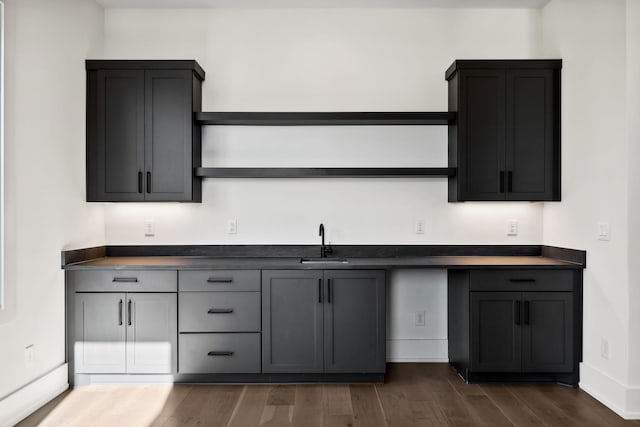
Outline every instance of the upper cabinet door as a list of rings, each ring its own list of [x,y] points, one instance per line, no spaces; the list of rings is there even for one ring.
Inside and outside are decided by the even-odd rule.
[[[559,106],[554,96],[554,69],[525,69],[521,70],[509,70],[507,73],[506,140],[507,200],[559,200],[559,169],[555,162],[559,158],[558,145],[553,142],[560,137],[555,134],[559,129]]]
[[[189,201],[192,197],[193,174],[192,159],[192,86],[193,72],[189,70],[146,70],[145,75],[145,167],[145,199],[149,201]]]
[[[459,152],[458,180],[460,185],[459,196],[461,200],[505,200],[504,178],[505,160],[505,72],[501,70],[466,70],[460,73],[460,98],[458,114]]]
[[[98,72],[89,74],[87,98],[87,201],[140,201],[144,199],[141,183],[144,166],[144,70],[99,70]]]

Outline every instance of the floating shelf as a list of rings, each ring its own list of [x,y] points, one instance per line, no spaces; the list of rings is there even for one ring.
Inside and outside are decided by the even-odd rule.
[[[203,125],[229,125],[252,126],[324,126],[347,125],[447,125],[455,121],[456,112],[195,112],[195,123]]]
[[[446,177],[455,176],[456,168],[342,168],[225,168],[202,167],[194,169],[196,177],[211,178],[311,178],[366,177]]]

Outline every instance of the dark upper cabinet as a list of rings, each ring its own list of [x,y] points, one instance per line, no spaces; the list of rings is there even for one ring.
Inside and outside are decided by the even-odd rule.
[[[195,61],[96,61],[90,60],[86,62],[87,74],[87,201],[168,201],[201,202],[201,179],[194,176],[194,168],[201,165],[201,127],[193,122],[193,113],[201,110],[201,84],[205,74]]]
[[[458,60],[447,70],[446,77],[449,82],[449,111],[458,113],[456,123],[449,126],[449,166],[456,168],[456,176],[449,178],[449,201],[560,201],[560,82],[561,60]]]

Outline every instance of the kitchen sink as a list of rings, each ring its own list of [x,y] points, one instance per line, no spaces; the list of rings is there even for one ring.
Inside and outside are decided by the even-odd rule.
[[[342,258],[326,258],[318,257],[316,258],[302,258],[300,259],[300,263],[305,264],[348,264],[349,260]]]

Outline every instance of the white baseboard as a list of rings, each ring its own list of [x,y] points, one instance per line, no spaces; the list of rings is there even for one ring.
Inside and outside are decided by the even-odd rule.
[[[623,418],[629,420],[636,419],[640,419],[640,387],[625,385],[597,368],[587,363],[580,363],[580,380],[579,387],[619,415]]]
[[[438,362],[448,362],[448,343],[447,339],[389,339],[387,342],[387,362],[429,362],[433,363]]]
[[[0,401],[0,427],[10,427],[16,424],[25,418],[48,402],[63,392],[68,388],[68,373],[67,364],[65,363],[32,382],[12,393]]]

